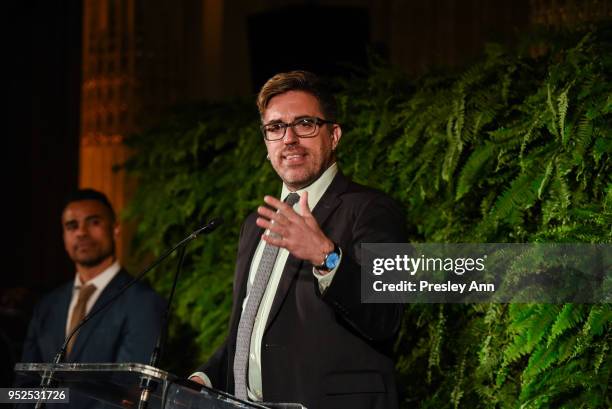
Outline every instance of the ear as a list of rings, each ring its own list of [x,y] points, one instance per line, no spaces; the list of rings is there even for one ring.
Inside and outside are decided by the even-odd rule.
[[[341,138],[342,134],[341,126],[338,124],[333,124],[332,127],[333,125],[332,131],[330,136],[332,139],[332,151],[335,151],[338,145]]]
[[[118,239],[120,235],[121,231],[121,225],[117,222],[116,221],[113,227],[113,235],[115,239]]]

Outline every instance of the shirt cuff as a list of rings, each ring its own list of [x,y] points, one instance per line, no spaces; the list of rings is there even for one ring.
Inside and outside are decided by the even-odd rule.
[[[205,386],[212,389],[213,387],[211,382],[208,376],[203,372],[193,372],[189,377],[189,379],[193,377],[198,377],[204,381],[204,386]]]
[[[336,267],[329,272],[325,274],[321,274],[317,269],[313,267],[313,274],[318,281],[319,291],[323,294],[327,288],[331,285],[333,278],[340,265],[342,261],[342,250],[340,247],[340,251],[338,263],[337,262]]]

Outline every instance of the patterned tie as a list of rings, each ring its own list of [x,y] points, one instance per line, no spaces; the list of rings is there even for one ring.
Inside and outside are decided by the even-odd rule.
[[[79,291],[77,303],[75,305],[72,311],[72,313],[68,335],[76,328],[86,315],[86,308],[87,302],[96,289],[95,285],[91,284],[85,286],[81,286]],[[72,337],[67,346],[67,355],[69,355],[76,340],[78,333]]]
[[[247,400],[247,378],[248,360],[250,349],[251,337],[255,320],[259,307],[261,301],[267,286],[279,249],[279,247],[266,243],[260,260],[254,280],[249,292],[247,302],[242,312],[238,328],[234,364],[235,396],[240,399]],[[291,207],[299,201],[299,195],[295,193],[290,193],[284,201]]]

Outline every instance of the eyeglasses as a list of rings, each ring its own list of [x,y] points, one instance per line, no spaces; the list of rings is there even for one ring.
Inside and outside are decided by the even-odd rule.
[[[296,136],[303,138],[309,138],[313,137],[318,133],[318,129],[321,124],[332,124],[335,122],[315,117],[303,117],[293,121],[292,123],[285,123],[280,121],[262,125],[261,128],[264,138],[268,141],[276,141],[284,138],[287,128],[291,127]]]

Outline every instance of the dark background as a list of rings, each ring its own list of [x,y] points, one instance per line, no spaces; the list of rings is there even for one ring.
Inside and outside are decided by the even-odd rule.
[[[5,35],[7,47],[5,65],[8,69],[8,130],[2,155],[2,172],[5,177],[3,207],[5,218],[3,240],[5,252],[0,299],[0,350],[3,355],[0,364],[2,386],[7,386],[12,376],[12,363],[18,359],[30,312],[39,296],[64,280],[72,267],[63,251],[59,218],[63,197],[78,186],[79,111],[81,46],[81,1],[50,2],[41,1],[11,2],[11,7],[5,17],[9,19]]]

